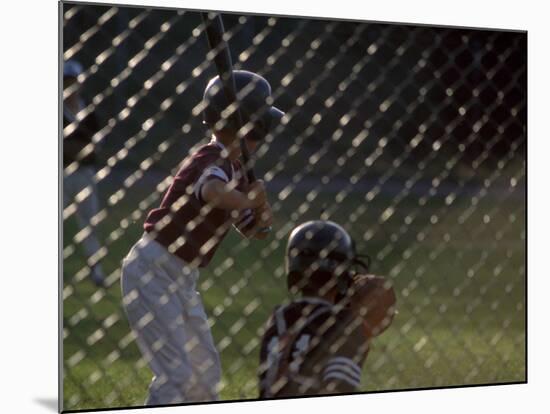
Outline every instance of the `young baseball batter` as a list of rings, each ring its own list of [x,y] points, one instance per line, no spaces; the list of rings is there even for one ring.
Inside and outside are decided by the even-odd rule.
[[[271,226],[272,218],[263,183],[259,181],[249,184],[239,162],[240,148],[236,127],[230,122],[225,122],[222,113],[228,106],[219,76],[208,82],[203,98],[205,123],[213,130],[212,140],[186,158],[158,208],[149,212],[144,225],[145,232],[123,261],[122,274],[123,303],[130,324],[137,337],[137,342],[154,375],[146,403],[152,405],[216,400],[221,373],[219,356],[214,344],[200,295],[195,289],[200,269],[208,265],[220,243],[232,225],[248,237],[266,237],[257,230]],[[234,76],[243,118],[251,127],[244,137],[251,153],[269,131],[274,121],[282,117],[283,113],[268,103],[271,96],[270,84],[259,75],[245,71],[235,71]]]
[[[260,398],[269,398],[358,392],[361,379],[361,370],[369,349],[369,341],[387,328],[393,319],[395,298],[393,290],[382,277],[356,274],[354,269],[359,265],[368,271],[368,266],[357,258],[353,241],[347,232],[334,222],[317,220],[305,223],[294,229],[289,237],[286,259],[288,288],[291,292],[303,294],[300,298],[291,301],[288,305],[276,307],[268,323],[261,343],[259,376],[260,386]]]

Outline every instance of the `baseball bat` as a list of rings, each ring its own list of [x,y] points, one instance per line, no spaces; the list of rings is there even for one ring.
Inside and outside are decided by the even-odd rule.
[[[203,20],[208,41],[211,50],[214,55],[213,59],[223,85],[224,93],[228,102],[237,102],[237,108],[233,115],[237,124],[238,131],[243,127],[243,119],[237,99],[235,80],[233,74],[233,66],[229,47],[223,36],[225,32],[221,15],[213,13],[203,12],[201,15]],[[247,146],[244,137],[240,137],[239,141],[243,163],[249,184],[257,180],[256,179],[250,160],[250,154]],[[261,232],[270,232],[272,227],[268,227],[260,229]]]
[[[219,14],[207,13],[201,13],[205,25],[208,41],[210,48],[214,54],[213,59],[222,82],[225,96],[228,102],[237,102],[235,79],[233,75],[233,67],[229,48],[226,41],[222,38],[225,32],[222,19]],[[241,153],[247,177],[250,183],[257,181],[252,167],[250,164],[250,155],[245,140],[241,137],[240,142]],[[242,128],[243,121],[239,105],[237,105],[237,109],[234,114],[238,129]]]

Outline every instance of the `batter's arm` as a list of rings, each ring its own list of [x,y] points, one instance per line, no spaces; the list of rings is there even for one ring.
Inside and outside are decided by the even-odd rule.
[[[261,230],[264,228],[272,225],[272,217],[271,208],[267,202],[260,208],[255,210],[249,209],[242,210],[234,225],[237,232],[243,237],[249,239],[256,239],[260,240],[265,239],[269,234]]]
[[[249,190],[246,194],[235,189],[231,189],[227,184],[217,179],[213,179],[206,182],[201,189],[201,196],[203,200],[217,208],[228,210],[234,210],[255,209],[263,205],[266,201],[266,195],[262,180],[252,183]]]

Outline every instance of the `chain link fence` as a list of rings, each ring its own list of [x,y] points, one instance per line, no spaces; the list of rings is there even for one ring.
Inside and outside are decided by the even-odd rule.
[[[264,326],[274,306],[287,300],[284,250],[290,231],[297,225],[311,219],[329,219],[342,225],[355,239],[358,251],[372,256],[372,272],[389,277],[395,286],[399,313],[387,332],[375,340],[363,370],[362,391],[372,391],[518,382],[526,381],[526,33],[298,18],[222,14],[235,68],[255,71],[271,82],[274,102],[287,113],[255,155],[255,172],[265,180],[274,216],[273,231],[265,241],[249,241],[230,231],[208,268],[202,269],[198,284],[222,365],[221,400],[258,399],[257,377],[259,345]],[[209,50],[200,13],[192,11],[62,3],[62,60],[81,63],[71,67],[78,81],[64,83],[63,154],[77,133],[89,137],[84,160],[63,162],[63,406],[65,410],[143,405],[152,374],[138,349],[124,313],[120,289],[120,262],[140,237],[147,212],[158,206],[186,154],[209,141],[201,116],[202,91],[217,70],[206,57]]]

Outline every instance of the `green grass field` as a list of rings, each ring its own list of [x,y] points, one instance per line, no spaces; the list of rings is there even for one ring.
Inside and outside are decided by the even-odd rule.
[[[274,306],[287,298],[283,270],[284,247],[289,230],[295,223],[318,217],[321,205],[326,204],[331,219],[345,225],[358,242],[358,250],[372,255],[374,273],[388,275],[396,286],[399,314],[387,332],[375,341],[364,368],[363,391],[450,386],[456,385],[517,382],[526,380],[525,341],[525,202],[521,188],[506,188],[508,181],[496,182],[501,190],[460,195],[454,201],[435,195],[425,199],[410,195],[395,204],[396,194],[377,194],[370,200],[366,194],[353,192],[340,200],[336,191],[321,191],[316,195],[294,192],[283,200],[273,200],[276,219],[273,236],[264,241],[246,242],[233,232],[226,238],[209,268],[202,271],[199,285],[223,363],[222,400],[257,398],[256,370],[260,329]],[[80,248],[73,249],[76,224],[72,218],[64,223],[64,377],[64,410],[141,405],[145,398],[151,373],[141,360],[121,307],[118,274],[120,261],[140,235],[142,218],[133,221],[129,216],[153,189],[138,184],[106,212],[107,216],[99,225],[100,238],[108,248],[103,264],[111,285],[107,290],[98,290],[81,271],[84,261]],[[106,187],[102,189],[103,202],[114,190]]]

